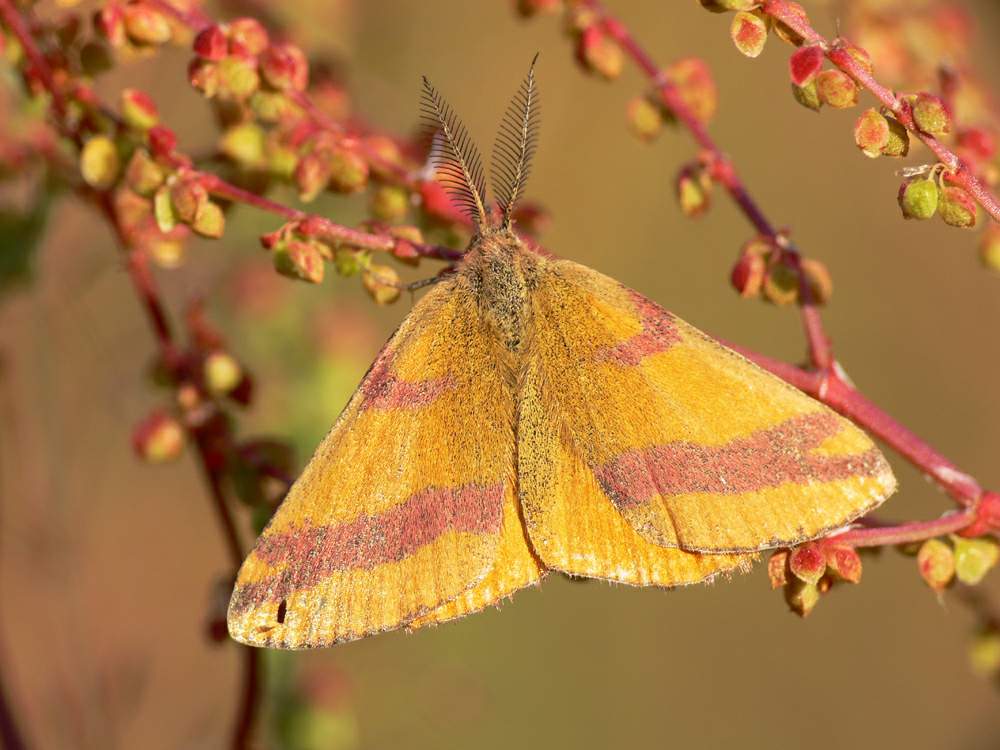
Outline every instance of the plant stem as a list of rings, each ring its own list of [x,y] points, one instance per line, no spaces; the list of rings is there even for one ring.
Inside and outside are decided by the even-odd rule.
[[[303,221],[308,219],[322,237],[356,247],[390,252],[395,246],[397,239],[389,235],[364,232],[335,223],[324,217],[299,210],[271,200],[240,188],[210,173],[198,173],[202,183],[208,191],[217,197],[245,204],[280,216],[290,221]],[[455,249],[437,245],[411,243],[417,252],[424,257],[452,261],[460,259],[465,253]]]
[[[953,151],[932,135],[923,132],[916,126],[909,108],[893,91],[876,80],[871,72],[846,49],[842,41],[829,42],[812,27],[807,17],[791,8],[787,0],[765,0],[760,8],[763,12],[790,28],[803,39],[805,44],[817,45],[835,66],[852,77],[858,84],[873,94],[894,116],[906,129],[922,141],[949,170],[951,178],[973,196],[995,222],[1000,222],[1000,202],[974,172]]]
[[[799,252],[787,238],[779,234],[749,193],[731,161],[711,137],[704,125],[687,104],[676,85],[666,77],[661,69],[624,24],[610,15],[598,0],[584,0],[584,4],[598,14],[604,29],[653,83],[665,104],[703,150],[711,154],[714,179],[722,185],[759,234],[769,239],[783,250],[799,277],[801,318],[809,349],[810,360],[815,368],[826,370],[831,367],[834,361],[830,339],[825,331],[809,285],[801,268]]]
[[[177,377],[180,357],[155,281],[149,270],[145,255],[132,247],[119,221],[110,197],[106,192],[99,196],[99,205],[127,254],[127,267],[132,286],[145,311],[163,360],[171,374]],[[237,570],[242,563],[245,555],[231,510],[222,487],[222,475],[225,461],[220,461],[218,448],[204,430],[189,425],[187,429],[197,450],[200,465],[221,528],[233,571]],[[232,747],[236,750],[248,749],[260,699],[258,653],[256,649],[240,645],[245,654],[243,689],[237,721],[234,729]]]
[[[835,370],[828,373],[808,371],[787,363],[735,346],[729,345],[752,361],[842,414],[874,434],[934,481],[962,506],[971,507],[983,496],[983,490],[975,479],[962,471],[925,441],[894,419],[850,385]]]
[[[969,526],[976,518],[975,510],[971,508],[961,510],[946,514],[937,519],[911,522],[894,526],[863,528],[854,529],[828,538],[829,543],[847,544],[853,547],[869,547],[892,546],[925,540],[946,534],[958,532]]]

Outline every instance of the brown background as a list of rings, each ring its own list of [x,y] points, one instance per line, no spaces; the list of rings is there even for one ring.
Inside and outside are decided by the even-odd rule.
[[[555,576],[495,611],[416,635],[392,634],[298,658],[344,682],[344,748],[464,748],[657,746],[995,748],[1000,727],[996,687],[971,676],[964,658],[972,619],[955,601],[938,602],[919,580],[912,560],[891,552],[867,561],[863,586],[836,591],[805,623],[788,614],[761,569],[730,583],[670,593],[567,581]],[[127,440],[132,424],[163,397],[141,379],[153,346],[106,228],[71,199],[61,202],[43,245],[38,283],[0,309],[2,509],[0,633],[16,701],[39,747],[213,748],[223,745],[237,699],[237,649],[207,643],[202,626],[215,579],[227,572],[223,547],[191,454],[178,465],[151,468],[134,461]],[[1000,484],[997,322],[1000,318],[999,280],[979,268],[971,233],[898,219],[896,162],[865,160],[851,143],[852,112],[811,113],[795,104],[786,90],[786,48],[773,38],[758,61],[741,58],[727,39],[726,18],[703,13],[694,2],[609,1],[662,62],[693,53],[709,60],[720,88],[721,108],[712,129],[776,223],[790,225],[804,252],[829,263],[837,289],[826,319],[841,361],[864,392],[991,487]],[[539,51],[544,127],[529,194],[552,210],[545,245],[621,279],[707,331],[774,356],[797,359],[804,347],[794,312],[738,300],[725,277],[749,226],[724,198],[701,221],[684,220],[671,200],[672,174],[695,151],[685,134],[669,131],[653,147],[640,144],[625,131],[623,106],[644,84],[631,69],[613,86],[579,74],[555,18],[521,24],[503,1],[385,1],[293,4],[313,50],[327,48],[353,57],[349,80],[361,112],[375,124],[398,132],[414,125],[419,74],[429,74],[485,148],[533,52]],[[246,424],[312,443],[334,417],[379,345],[410,303],[376,311],[347,279],[331,278],[318,290],[281,281],[273,292],[289,310],[278,333],[232,304],[234,279],[271,276],[254,237],[278,225],[273,219],[240,209],[223,243],[196,242],[183,269],[158,274],[175,311],[191,290],[208,294],[236,352],[261,376],[260,401]],[[127,80],[150,89],[191,150],[213,143],[207,108],[182,83],[186,53],[153,64],[140,62],[101,85],[110,93]],[[885,513],[898,518],[931,517],[949,506],[934,488],[892,455],[902,486]],[[979,64],[996,81],[999,8],[986,0],[969,6],[980,28]],[[345,222],[357,215],[354,203],[332,200],[318,207]],[[810,3],[820,31],[833,33],[833,12]],[[997,592],[996,574],[983,585]]]

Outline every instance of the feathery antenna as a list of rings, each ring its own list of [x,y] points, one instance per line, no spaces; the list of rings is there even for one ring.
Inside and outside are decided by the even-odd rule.
[[[424,75],[421,108],[422,118],[428,128],[439,133],[441,137],[435,139],[429,159],[430,164],[437,172],[440,183],[473,222],[478,230],[487,223],[485,180],[479,151],[467,132],[465,126]]]
[[[502,227],[509,229],[512,221],[512,212],[524,189],[531,167],[531,160],[536,149],[540,115],[534,69],[538,56],[536,52],[525,78],[509,104],[497,134],[491,161],[491,173],[493,188],[502,216]]]

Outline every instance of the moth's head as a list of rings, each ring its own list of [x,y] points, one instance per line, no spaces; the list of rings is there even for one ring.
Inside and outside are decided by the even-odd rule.
[[[453,201],[472,221],[476,237],[484,237],[502,233],[513,235],[513,212],[524,190],[537,142],[540,114],[534,68],[538,55],[536,54],[520,87],[509,104],[497,134],[491,160],[491,183],[496,205],[495,210],[487,200],[485,175],[479,151],[460,119],[431,83],[424,76],[421,106],[422,117],[432,136],[429,166]]]

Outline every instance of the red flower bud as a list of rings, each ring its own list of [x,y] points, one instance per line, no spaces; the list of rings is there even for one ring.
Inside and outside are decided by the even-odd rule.
[[[184,442],[184,432],[178,421],[162,410],[156,410],[139,423],[132,432],[132,445],[137,456],[146,461],[153,463],[161,463],[175,459],[180,455]]]
[[[228,55],[228,41],[225,34],[219,25],[214,24],[205,28],[197,34],[193,42],[193,50],[201,59],[212,61],[219,61]]]
[[[267,83],[274,88],[282,91],[293,90],[302,91],[307,87],[309,70],[308,64],[304,53],[298,46],[290,43],[272,45],[262,54],[260,62],[262,75]]]
[[[813,81],[821,69],[824,61],[824,55],[822,49],[816,45],[811,45],[800,48],[789,57],[790,78],[796,86],[803,87]]]
[[[826,557],[818,544],[814,543],[807,543],[791,550],[789,558],[789,570],[800,580],[806,583],[817,584],[826,571],[827,565]]]
[[[730,279],[732,285],[742,298],[751,298],[759,295],[762,287],[766,271],[766,263],[763,257],[751,254],[743,254],[736,262],[731,270]]]
[[[144,131],[150,129],[158,123],[159,119],[158,109],[150,96],[144,92],[136,89],[126,88],[121,92],[121,105],[123,118],[127,124],[136,129]]]
[[[170,129],[162,125],[158,125],[153,127],[148,131],[147,136],[150,148],[153,155],[158,158],[163,158],[171,156],[176,148],[177,138],[174,132]]]
[[[756,58],[761,54],[767,40],[768,30],[768,23],[767,18],[753,12],[742,11],[735,13],[730,29],[730,37],[739,51],[747,57]]]
[[[139,44],[162,44],[170,40],[172,33],[168,19],[156,9],[143,3],[126,5],[123,9],[125,31],[130,39]]]
[[[268,33],[262,24],[254,18],[245,17],[234,20],[228,24],[230,54],[256,56],[261,54],[268,47],[269,41]]]

